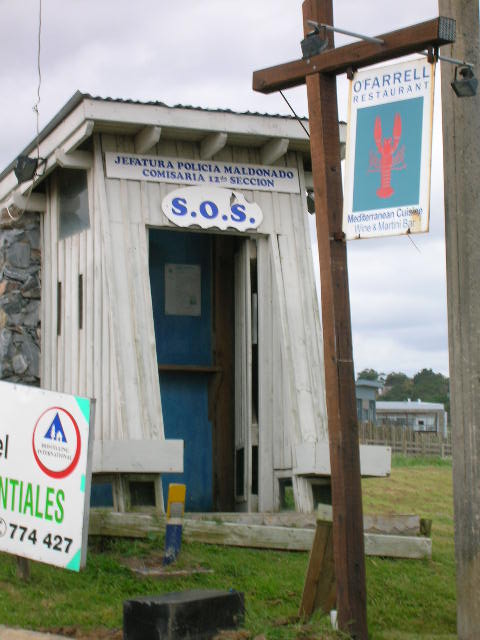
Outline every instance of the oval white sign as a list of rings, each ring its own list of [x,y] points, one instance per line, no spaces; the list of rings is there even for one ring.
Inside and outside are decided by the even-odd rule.
[[[183,227],[198,226],[204,229],[215,228],[222,230],[233,229],[243,232],[250,229],[256,229],[261,223],[263,219],[263,214],[258,204],[247,202],[244,195],[239,191],[221,188],[185,187],[171,192],[162,200],[162,209],[169,220],[178,226]]]

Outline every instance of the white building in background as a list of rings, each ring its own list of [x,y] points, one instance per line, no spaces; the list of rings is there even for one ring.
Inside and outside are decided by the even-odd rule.
[[[376,401],[376,416],[378,425],[385,424],[402,425],[417,432],[432,432],[445,437],[447,436],[447,414],[443,403],[422,402],[421,400],[413,401],[410,400],[406,401]]]

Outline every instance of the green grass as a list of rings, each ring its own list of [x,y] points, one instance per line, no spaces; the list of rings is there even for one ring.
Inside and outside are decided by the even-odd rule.
[[[425,459],[415,459],[417,464],[397,460],[393,464],[392,475],[381,483],[378,479],[367,479],[362,482],[364,494],[364,512],[414,513],[433,520],[432,535],[433,548],[431,561],[406,561],[371,558],[367,560],[367,582],[371,638],[397,639],[428,638],[433,634],[455,634],[456,625],[455,600],[455,572],[453,526],[453,500],[451,462],[433,460],[427,465]]]
[[[400,454],[393,454],[392,459],[392,468],[411,467],[416,467],[420,466],[427,467],[452,467],[452,459],[450,458],[433,457],[425,456],[408,456]]]
[[[272,640],[333,638],[327,618],[317,615],[306,626],[296,619],[308,558],[307,553],[283,553],[219,547],[199,544],[184,544],[177,568],[205,567],[215,572],[159,581],[135,578],[122,562],[129,558],[141,558],[145,563],[161,555],[164,541],[160,538],[139,541],[102,539],[94,541],[90,546],[86,570],[75,574],[32,562],[32,580],[26,584],[17,579],[15,558],[0,553],[0,624],[37,629],[75,628],[83,632],[102,627],[119,629],[122,625],[122,602],[134,596],[195,588],[237,589],[244,592],[247,612],[245,626],[252,636],[263,634]],[[431,561],[409,561],[366,558],[369,628],[371,640],[447,639],[455,637],[455,578],[451,467],[449,463],[419,460],[415,465],[395,458],[391,478],[362,480],[365,513],[415,513],[433,520],[433,556]]]

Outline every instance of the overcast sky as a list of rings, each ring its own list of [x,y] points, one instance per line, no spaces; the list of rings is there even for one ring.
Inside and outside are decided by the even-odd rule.
[[[300,0],[83,0],[42,0],[40,126],[44,126],[77,90],[104,97],[162,101],[170,105],[179,104],[267,113],[290,113],[279,94],[264,96],[251,91],[252,71],[301,57],[302,17]],[[413,236],[416,247],[405,237],[349,242],[349,271],[355,365],[357,372],[369,366],[383,372],[400,371],[412,374],[425,367],[448,375],[448,348],[447,339],[440,96],[437,91],[434,129],[430,234]],[[0,42],[0,120],[1,124],[0,165],[2,169],[36,136],[34,111],[38,87],[37,56],[39,0],[0,0],[0,23],[3,27]],[[404,0],[400,3],[350,0],[334,0],[335,23],[342,28],[374,35],[438,16],[437,0]],[[305,88],[301,87],[285,92],[297,111],[303,117],[308,113]],[[346,120],[347,81],[339,78],[339,117]],[[340,35],[335,44],[343,44],[350,40]]]

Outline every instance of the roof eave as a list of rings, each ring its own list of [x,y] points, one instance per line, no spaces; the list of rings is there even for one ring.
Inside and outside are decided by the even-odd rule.
[[[42,174],[35,179],[33,187],[37,186],[56,165],[55,153],[59,148],[65,153],[73,151],[95,131],[135,132],[146,126],[158,126],[171,135],[180,131],[194,140],[211,133],[227,132],[232,143],[259,146],[273,138],[288,138],[289,149],[309,155],[310,151],[309,138],[297,120],[282,116],[255,114],[241,114],[228,111],[214,111],[185,107],[169,107],[161,103],[142,103],[96,98],[78,91],[72,97],[39,134],[19,155],[36,155],[37,145],[40,157],[45,159]],[[18,184],[14,173],[15,159],[6,168],[0,175],[0,202],[5,202],[13,193],[24,194],[33,186],[31,182]],[[303,125],[308,125],[308,120],[302,119]]]

